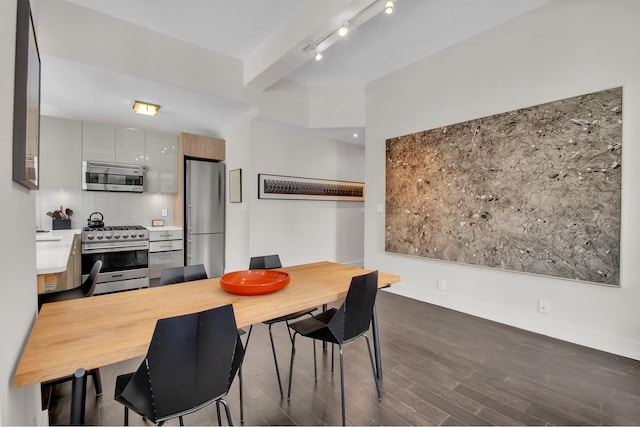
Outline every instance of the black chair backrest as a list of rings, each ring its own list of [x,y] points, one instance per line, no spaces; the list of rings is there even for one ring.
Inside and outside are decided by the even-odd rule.
[[[372,315],[378,288],[378,270],[367,274],[353,277],[345,300],[328,324],[328,328],[340,343],[351,340],[358,337],[363,334],[368,330]]]
[[[99,273],[102,267],[102,260],[97,260],[92,267],[90,271],[89,275],[86,280],[82,283],[81,287],[86,297],[90,297],[93,296],[96,286]]]
[[[179,414],[223,396],[227,393],[238,365],[239,368],[244,353],[238,333],[232,304],[196,313],[158,320],[146,357],[131,381],[133,388],[148,389],[153,401],[137,402],[138,406],[152,404],[156,420]],[[121,396],[127,399],[134,398],[135,393],[127,394],[128,384]]]
[[[250,264],[249,269],[270,269],[281,268],[282,266],[279,255],[275,254],[276,255],[271,255],[252,257],[250,260]]]
[[[164,269],[161,274],[159,285],[166,285],[191,281],[204,279],[208,278],[205,268],[203,264],[202,264]]]

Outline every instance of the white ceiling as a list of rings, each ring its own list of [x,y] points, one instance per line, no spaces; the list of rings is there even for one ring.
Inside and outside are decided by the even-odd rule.
[[[544,4],[551,0],[398,0],[393,15],[378,14],[327,49],[321,62],[309,61],[285,77],[310,87],[329,86],[363,85]],[[42,59],[42,114],[89,119],[96,118],[148,128],[169,129],[185,129],[206,134],[216,133],[251,110],[252,106],[232,102],[150,81],[146,81],[47,56]],[[270,36],[289,21],[304,4],[305,0],[66,0],[111,16],[244,61]],[[162,106],[162,114],[154,118],[140,116],[132,119],[129,105],[134,88],[136,93],[150,93]],[[358,143],[363,143],[363,129],[328,129],[324,131],[327,138]],[[96,105],[95,100],[101,100],[102,105]],[[354,140],[353,132],[360,133]]]

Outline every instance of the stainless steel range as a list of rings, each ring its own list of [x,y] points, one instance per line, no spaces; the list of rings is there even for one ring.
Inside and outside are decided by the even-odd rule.
[[[149,231],[141,226],[105,226],[101,227],[85,227],[82,231],[82,281],[86,279],[95,261],[101,260],[103,264],[96,287],[95,294],[101,294],[118,291],[143,288],[149,286],[149,267],[148,263]]]

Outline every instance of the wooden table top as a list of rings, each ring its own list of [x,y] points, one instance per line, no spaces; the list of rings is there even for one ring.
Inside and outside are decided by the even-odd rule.
[[[344,298],[353,276],[367,273],[371,270],[330,262],[319,262],[279,269],[290,273],[290,284],[276,293],[259,296],[240,296],[227,293],[219,285],[219,278],[214,278],[165,286],[95,296],[87,298],[44,304],[33,328],[14,375],[16,388],[72,375],[78,368],[93,369],[145,355],[158,319],[196,312],[232,303],[238,327],[244,327],[301,310],[317,306]],[[379,272],[379,287],[399,282],[400,276]]]

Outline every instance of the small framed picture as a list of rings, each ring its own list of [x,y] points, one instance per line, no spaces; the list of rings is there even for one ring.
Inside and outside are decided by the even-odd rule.
[[[242,173],[241,169],[235,169],[229,171],[229,199],[230,203],[238,203],[242,202]]]

